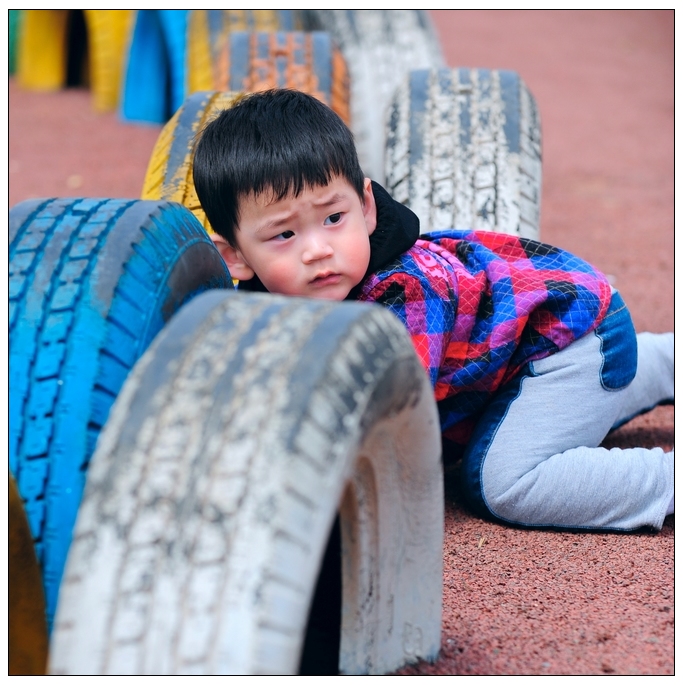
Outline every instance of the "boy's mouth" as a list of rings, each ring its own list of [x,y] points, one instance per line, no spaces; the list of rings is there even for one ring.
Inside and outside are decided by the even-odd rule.
[[[337,284],[341,279],[341,275],[337,273],[331,272],[324,272],[315,277],[310,283],[314,287],[323,287]]]

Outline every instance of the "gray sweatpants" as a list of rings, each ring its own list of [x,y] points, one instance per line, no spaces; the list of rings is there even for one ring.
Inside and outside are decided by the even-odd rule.
[[[632,382],[621,388],[606,383],[604,373],[606,366],[605,341],[597,329],[549,358],[530,363],[528,373],[509,387],[484,415],[482,429],[465,459],[466,478],[476,505],[501,521],[524,525],[569,528],[632,530],[645,526],[660,529],[674,492],[674,454],[658,448],[605,449],[598,446],[611,429],[663,402],[674,401],[674,334],[641,333],[637,337],[637,371]],[[618,362],[622,351],[617,349],[609,363]]]

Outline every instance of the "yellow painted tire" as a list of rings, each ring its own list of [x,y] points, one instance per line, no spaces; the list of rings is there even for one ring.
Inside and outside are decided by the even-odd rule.
[[[24,88],[32,90],[51,91],[58,90],[64,86],[66,69],[66,36],[69,10],[24,10],[22,28],[19,38],[16,75],[18,84]]]
[[[198,131],[211,119],[221,111],[232,106],[239,96],[235,93],[214,92],[210,91],[192,94],[164,127],[158,138],[152,153],[144,181],[140,198],[175,201],[190,209],[207,231],[212,232],[208,221],[201,207],[195,191],[192,172],[193,141]]]
[[[91,87],[94,110],[102,112],[115,110],[118,104],[122,74],[124,55],[132,26],[133,10],[84,10],[89,39]]]
[[[71,39],[70,30],[71,14],[79,10],[23,10],[22,29],[18,35],[17,80],[20,86],[33,90],[54,91],[65,87],[67,80],[67,65]],[[92,93],[94,110],[109,111],[115,109],[118,103],[124,54],[128,42],[133,14],[133,10],[82,10],[85,18],[89,59],[85,67]]]
[[[41,575],[27,518],[14,478],[9,473],[8,569],[8,675],[44,675],[46,671],[48,648],[48,633]]]

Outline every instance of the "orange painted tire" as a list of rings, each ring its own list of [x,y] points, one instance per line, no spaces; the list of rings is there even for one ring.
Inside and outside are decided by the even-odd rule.
[[[300,32],[257,33],[235,32],[230,35],[221,54],[213,78],[214,88],[190,95],[182,106],[163,128],[152,153],[144,181],[141,195],[142,199],[161,199],[179,202],[191,210],[209,232],[212,230],[197,198],[192,175],[192,162],[194,138],[202,126],[222,110],[230,107],[241,92],[253,92],[275,87],[290,87],[312,94],[330,106],[348,125],[349,121],[349,82],[344,58],[334,46],[328,34],[323,32],[306,33]]]
[[[313,95],[332,108],[346,123],[350,125],[350,88],[346,61],[327,32],[235,32],[230,35],[223,48],[217,55],[214,65],[214,89],[221,91],[236,91],[255,92],[275,88],[293,88]]]
[[[214,71],[220,54],[229,38],[231,33],[239,31],[248,31],[267,32],[300,30],[302,22],[299,10],[190,10],[188,18],[188,46],[187,57],[189,93],[207,90],[222,89],[216,85],[217,80]]]

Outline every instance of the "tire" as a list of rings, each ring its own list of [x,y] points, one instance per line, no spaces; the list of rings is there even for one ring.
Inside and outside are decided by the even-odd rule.
[[[136,366],[121,392],[94,457],[71,548],[51,645],[50,673],[141,673],[287,674],[310,671],[300,660],[313,589],[339,511],[343,608],[324,619],[342,629],[335,651],[341,673],[385,673],[420,658],[436,659],[440,643],[444,506],[438,417],[432,390],[404,328],[388,311],[370,305],[287,298],[269,294],[212,292],[203,294],[179,311]]]
[[[24,10],[18,10],[8,10],[8,71],[10,76],[16,72],[17,52],[17,47],[22,26],[23,14]]]
[[[88,45],[90,68],[90,77],[93,107],[95,111],[102,112],[115,111],[119,104],[125,50],[129,43],[134,14],[134,10],[83,10],[88,30]]]
[[[410,207],[420,218],[421,232],[457,227],[490,230],[538,240],[541,196],[541,130],[539,113],[533,96],[517,73],[513,71],[458,68],[412,71],[394,94],[387,120],[386,171],[386,188],[394,198]]]
[[[237,31],[268,32],[301,30],[300,10],[191,10],[189,19],[188,80],[190,93],[208,90],[227,90],[216,85],[220,79],[215,72],[219,62],[219,55],[223,52],[231,34]]]
[[[294,10],[137,10],[126,66],[120,116],[125,121],[156,124],[165,124],[192,92],[214,89],[208,86],[212,51],[219,49],[229,34],[235,30],[252,28],[275,30],[282,21],[287,27],[296,21]]]
[[[171,201],[180,203],[190,210],[208,232],[213,232],[197,197],[192,174],[192,162],[194,151],[194,141],[197,134],[205,125],[221,111],[232,106],[239,94],[216,92],[203,92],[192,94],[162,129],[152,152],[146,173],[141,194],[142,199]]]
[[[18,36],[16,74],[17,82],[19,86],[28,90],[43,91],[58,91],[64,86],[66,71],[66,40],[69,10],[21,10],[22,14],[21,30]]]
[[[141,123],[164,124],[182,104],[187,94],[186,54],[187,46],[187,17],[189,10],[134,10],[135,14],[123,71],[124,75],[119,114],[123,121]]]
[[[213,89],[192,94],[161,131],[150,158],[141,193],[142,199],[162,199],[178,202],[189,208],[208,231],[212,230],[197,197],[192,176],[192,163],[196,134],[221,111],[231,106],[242,91],[252,92],[277,87],[291,87],[312,94],[330,106],[348,123],[349,113],[349,95],[348,76],[344,60],[327,33],[280,32],[264,33],[234,32],[227,36],[224,50],[216,57]]]
[[[232,32],[223,50],[218,53],[215,70],[214,89],[221,91],[235,91],[256,92],[274,88],[291,88],[308,93],[316,97],[336,111],[346,124],[350,124],[350,103],[349,80],[345,60],[333,43],[329,33],[318,31],[309,33],[299,32]]]
[[[305,10],[305,18],[307,30],[321,30],[329,32],[341,51],[348,68],[351,90],[351,126],[356,142],[360,162],[365,174],[384,185],[385,113],[396,89],[410,70],[445,66],[438,39],[427,10]]]
[[[34,90],[59,90],[69,85],[69,59],[75,57],[75,70],[78,74],[76,81],[81,84],[80,72],[87,73],[92,95],[94,109],[101,112],[115,110],[118,102],[124,51],[129,39],[128,35],[133,14],[132,10],[12,10],[26,16],[26,30],[16,34],[21,35],[19,67],[17,76],[21,87]],[[80,23],[79,12],[83,12],[83,21],[87,30],[87,37],[73,31],[76,19]],[[81,64],[80,58],[87,59],[88,64]],[[81,51],[87,41],[87,51]]]
[[[8,675],[46,675],[48,644],[48,634],[45,613],[45,603],[40,570],[36,556],[26,514],[13,477],[9,473],[8,562]]]
[[[230,278],[222,259],[192,215],[177,204],[131,200],[89,199],[28,200],[10,210],[9,349],[10,390],[9,397],[9,464],[25,506],[43,576],[48,621],[51,625],[64,564],[89,461],[102,426],[129,370],[162,327],[182,304],[205,289],[231,287]]]

